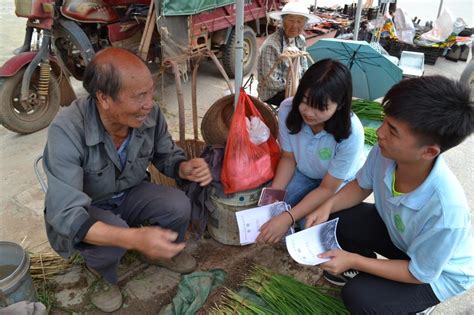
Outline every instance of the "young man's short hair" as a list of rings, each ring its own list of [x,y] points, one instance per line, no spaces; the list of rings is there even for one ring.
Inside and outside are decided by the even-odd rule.
[[[408,124],[420,138],[420,145],[438,144],[443,152],[459,144],[474,131],[474,105],[470,98],[470,88],[466,85],[442,76],[426,76],[424,77],[403,80],[391,88],[384,98],[383,105],[385,114]]]

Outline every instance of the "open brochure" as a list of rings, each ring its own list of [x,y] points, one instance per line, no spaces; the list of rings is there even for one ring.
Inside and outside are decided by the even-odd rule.
[[[336,230],[338,218],[326,222],[304,230],[286,237],[286,243],[287,249],[291,257],[297,262],[304,265],[315,265],[331,260],[327,258],[318,258],[318,255],[333,249],[341,249],[337,241]]]
[[[236,212],[236,217],[239,229],[240,241],[241,245],[245,245],[255,243],[256,239],[260,232],[260,227],[274,216],[276,216],[289,209],[289,205],[284,202],[278,202],[271,204],[240,211]],[[290,232],[293,233],[292,227]]]
[[[317,258],[318,254],[334,249],[340,249],[336,236],[336,230],[338,218],[329,221],[301,231],[295,234],[293,228],[290,228],[286,237],[286,243],[287,249],[290,255],[296,262],[306,265],[316,265],[328,261],[328,258]],[[240,211],[236,212],[236,217],[239,229],[240,243],[244,245],[255,243],[256,239],[260,232],[260,227],[274,216],[278,215],[290,209],[289,205],[284,202],[278,202],[272,204]]]

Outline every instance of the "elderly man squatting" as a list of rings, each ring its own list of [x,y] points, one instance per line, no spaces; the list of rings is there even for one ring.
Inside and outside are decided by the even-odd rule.
[[[146,171],[150,162],[165,174],[178,180],[198,181],[202,186],[209,184],[212,179],[208,165],[202,158],[186,161],[185,152],[174,143],[168,131],[165,119],[159,108],[153,103],[154,86],[151,74],[145,63],[129,51],[117,48],[106,48],[98,53],[85,70],[83,87],[90,93],[88,97],[78,99],[59,113],[49,128],[47,142],[44,152],[44,166],[49,185],[45,203],[45,216],[48,238],[53,248],[65,258],[78,251],[84,259],[87,268],[94,274],[102,278],[107,288],[92,295],[91,302],[101,310],[109,312],[119,309],[123,299],[118,286],[117,268],[121,258],[127,250],[137,250],[151,262],[181,273],[192,272],[196,266],[195,258],[182,251],[185,247],[184,236],[190,217],[190,202],[184,193],[178,189],[149,183]]]

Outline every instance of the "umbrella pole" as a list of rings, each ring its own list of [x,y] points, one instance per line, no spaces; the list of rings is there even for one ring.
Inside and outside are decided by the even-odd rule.
[[[236,0],[236,10],[235,12],[236,16],[235,35],[236,33],[235,54],[235,88],[234,109],[237,104],[239,96],[240,89],[242,85],[243,75],[243,39],[244,17],[244,0]]]
[[[358,0],[357,8],[356,13],[354,29],[354,33],[353,40],[358,40],[358,37],[360,25],[361,16],[362,8],[362,0]]]
[[[439,18],[439,16],[440,16],[443,5],[443,0],[440,0],[440,3],[438,11],[437,18]]]

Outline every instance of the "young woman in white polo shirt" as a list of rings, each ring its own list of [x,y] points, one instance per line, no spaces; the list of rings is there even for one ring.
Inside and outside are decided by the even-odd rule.
[[[281,240],[293,223],[302,219],[334,194],[346,182],[353,179],[358,169],[362,166],[364,159],[363,149],[364,137],[363,127],[356,115],[351,112],[352,88],[351,74],[347,67],[334,60],[326,59],[313,64],[305,73],[301,80],[294,98],[289,98],[282,102],[279,111],[279,140],[282,150],[282,155],[271,187],[278,189],[287,189],[286,202],[291,205],[292,209],[273,218],[262,226],[257,241],[261,243],[275,243]]]

